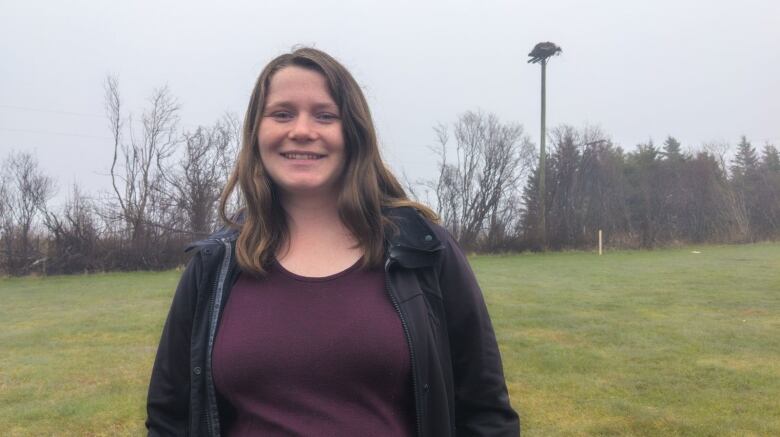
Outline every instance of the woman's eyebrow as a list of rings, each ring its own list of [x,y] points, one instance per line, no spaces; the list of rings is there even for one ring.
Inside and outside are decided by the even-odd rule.
[[[266,108],[273,108],[277,107],[288,108],[293,108],[297,106],[294,102],[286,100],[280,101],[270,101],[266,103]],[[329,109],[333,110],[338,111],[338,107],[335,103],[331,102],[316,102],[311,105],[312,108],[317,109]]]
[[[317,109],[330,109],[338,111],[338,107],[335,103],[329,102],[322,102],[320,103],[316,103],[312,106]]]
[[[273,107],[284,107],[286,108],[295,106],[290,102],[288,101],[268,101],[270,102],[266,102],[266,109]]]

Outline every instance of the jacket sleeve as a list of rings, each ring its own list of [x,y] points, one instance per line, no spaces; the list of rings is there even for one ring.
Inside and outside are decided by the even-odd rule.
[[[147,419],[145,423],[149,436],[188,436],[190,385],[190,348],[192,321],[196,303],[198,273],[200,269],[200,254],[198,253],[191,259],[182,275],[176,290],[162,333],[153,367],[147,398]]]
[[[455,402],[455,419],[458,436],[518,436],[520,432],[519,417],[510,404],[497,342],[480,288],[465,255],[448,231],[439,232],[444,245],[439,271],[439,279],[445,307],[452,360]]]

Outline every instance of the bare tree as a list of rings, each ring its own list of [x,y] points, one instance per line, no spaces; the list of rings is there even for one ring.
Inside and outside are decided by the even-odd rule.
[[[51,260],[47,264],[47,273],[70,273],[96,270],[103,263],[97,251],[97,244],[100,237],[92,202],[84,194],[75,183],[70,197],[59,213],[47,211],[44,217],[44,223],[52,236],[47,257]]]
[[[729,170],[727,165],[728,157],[731,152],[731,146],[728,142],[722,141],[711,141],[703,145],[702,149],[714,157],[723,173],[727,176]]]
[[[11,153],[4,165],[5,178],[7,181],[4,205],[6,220],[6,225],[3,233],[6,241],[6,253],[8,270],[17,274],[27,273],[33,260],[34,255],[31,239],[31,232],[36,218],[45,212],[47,203],[54,193],[54,182],[50,177],[45,175],[39,167],[38,161],[32,154],[25,152]]]
[[[453,126],[455,145],[453,159],[448,156],[449,129],[441,125],[435,128],[439,141],[439,178],[429,184],[436,196],[438,212],[446,224],[463,245],[470,248],[475,248],[481,235],[485,232],[505,232],[512,214],[508,213],[516,203],[515,197],[521,181],[530,167],[533,157],[533,146],[523,132],[522,126],[518,124],[504,124],[493,114],[469,111],[461,115]]]
[[[457,208],[458,198],[456,191],[455,174],[455,167],[447,162],[447,145],[449,141],[449,130],[447,126],[442,123],[433,128],[438,138],[438,142],[437,146],[429,148],[439,157],[438,166],[439,174],[435,180],[428,181],[424,184],[434,192],[437,213],[444,220],[445,224],[449,229],[454,230],[457,225],[460,221],[458,215],[459,209]]]
[[[11,200],[10,177],[8,173],[6,164],[0,167],[0,269],[8,265],[7,260],[12,250],[12,241],[11,234],[13,227],[11,213]]]
[[[0,227],[10,219],[10,184],[8,175],[4,168],[0,168]]]
[[[122,116],[120,95],[116,78],[108,76],[105,85],[106,111],[113,136],[114,154],[110,172],[115,199],[119,207],[120,218],[124,223],[133,245],[136,249],[144,242],[146,226],[152,222],[149,218],[153,191],[163,183],[160,169],[164,167],[166,161],[175,151],[177,143],[177,130],[179,105],[166,86],[155,90],[149,100],[150,105],[142,115],[140,136],[133,133],[132,118],[127,123],[129,141],[124,141],[125,124]]]
[[[166,169],[161,175],[171,189],[166,191],[168,204],[174,204],[182,214],[184,228],[195,234],[208,234],[217,222],[215,205],[225,184],[238,147],[237,127],[238,121],[234,115],[227,114],[210,127],[200,126],[192,132],[183,133],[185,149],[183,155],[177,164]]]

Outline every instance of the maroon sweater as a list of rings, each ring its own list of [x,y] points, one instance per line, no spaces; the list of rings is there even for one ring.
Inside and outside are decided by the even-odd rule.
[[[340,273],[321,278],[306,278],[291,273],[277,263],[270,268],[267,276],[259,280],[243,273],[233,287],[221,320],[213,351],[213,375],[217,390],[232,406],[236,413],[233,422],[224,424],[227,436],[261,435],[310,436],[409,436],[413,434],[414,413],[409,352],[400,320],[384,288],[384,270],[364,270],[355,265]]]

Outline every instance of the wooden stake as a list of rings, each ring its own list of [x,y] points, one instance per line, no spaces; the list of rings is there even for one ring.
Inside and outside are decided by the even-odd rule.
[[[601,257],[602,253],[602,230],[600,230],[598,232],[599,254]]]

